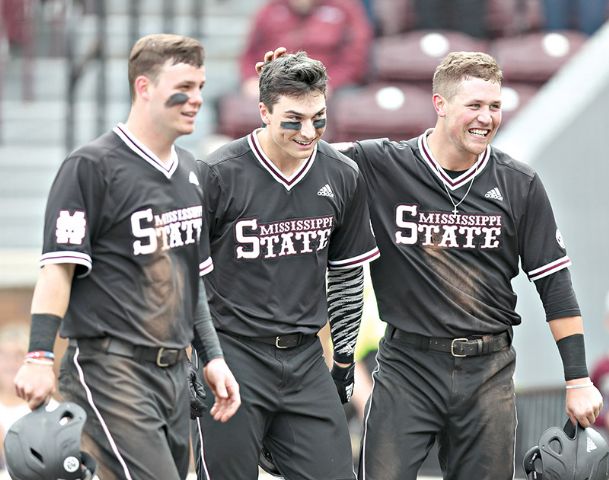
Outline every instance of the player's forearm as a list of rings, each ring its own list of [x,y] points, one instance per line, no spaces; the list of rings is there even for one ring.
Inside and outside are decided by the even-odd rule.
[[[572,317],[567,317],[555,319],[548,322],[553,336],[557,342],[565,337],[576,334],[584,334],[583,323],[582,316],[570,316]]]
[[[33,357],[26,361],[38,363],[52,364],[54,343],[62,320],[67,310],[70,297],[72,281],[75,268],[75,264],[50,264],[42,268],[34,291],[31,310],[32,316],[31,320],[30,337],[28,351]]]
[[[364,276],[362,266],[351,269],[339,270],[328,270],[328,309],[332,340],[334,347],[334,360],[343,364],[352,364],[355,346],[360,326],[363,307]]]
[[[222,357],[223,353],[220,345],[219,340],[212,321],[207,299],[205,287],[202,278],[199,284],[199,293],[194,321],[194,336],[193,345],[201,361],[205,366],[211,359]]]
[[[67,310],[70,297],[72,281],[75,268],[75,264],[49,264],[40,270],[38,281],[37,281],[32,299],[31,312],[35,314],[37,313],[52,314],[63,318]]]
[[[556,341],[563,365],[566,383],[571,385],[583,382],[586,385],[593,385],[589,381],[585,355],[585,346],[583,332],[583,319],[579,316],[574,316],[551,320],[549,323],[553,336]],[[578,388],[571,386],[567,386],[567,388]]]

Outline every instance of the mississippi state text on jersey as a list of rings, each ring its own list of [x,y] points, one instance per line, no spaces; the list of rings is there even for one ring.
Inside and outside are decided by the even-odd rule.
[[[272,336],[289,333],[315,334],[327,321],[325,278],[327,268],[352,268],[373,260],[379,255],[370,226],[365,187],[357,165],[321,140],[311,156],[290,178],[286,178],[264,154],[254,132],[217,150],[201,163],[201,177],[210,232],[210,246],[215,270],[205,278],[212,316],[218,329],[247,336]]]
[[[73,152],[63,163],[51,188],[45,216],[44,244],[41,266],[52,263],[72,263],[77,265],[68,312],[61,326],[61,335],[74,338],[114,335],[133,344],[182,348],[190,343],[193,333],[192,321],[198,289],[198,277],[212,270],[207,231],[203,218],[202,194],[196,173],[196,162],[192,155],[180,148],[174,147],[170,164],[165,166],[153,153],[130,134],[124,125],[120,124],[113,130]]]
[[[515,311],[516,297],[510,282],[518,274],[519,260],[530,281],[538,281],[562,271],[571,264],[544,188],[538,176],[531,168],[490,145],[479,157],[473,166],[464,172],[446,172],[434,158],[426,142],[427,133],[408,141],[393,142],[385,139],[361,141],[341,147],[341,151],[356,161],[364,174],[370,198],[371,218],[381,255],[370,267],[381,319],[402,330],[432,337],[456,337],[509,330],[521,320]]]

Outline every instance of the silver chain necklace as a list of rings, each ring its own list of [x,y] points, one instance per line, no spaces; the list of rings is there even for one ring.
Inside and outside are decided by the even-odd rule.
[[[453,200],[451,195],[444,181],[442,181],[445,190],[450,201],[453,206],[452,212],[454,216],[458,214],[457,207],[465,200],[469,193],[472,187],[475,178],[477,173],[478,165],[476,163],[476,168],[473,175],[468,188],[466,192],[459,202],[455,203]],[[439,168],[438,166],[435,168]]]

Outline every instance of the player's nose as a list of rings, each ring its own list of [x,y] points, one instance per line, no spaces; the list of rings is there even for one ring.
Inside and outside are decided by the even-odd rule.
[[[492,117],[491,113],[489,109],[484,109],[484,108],[479,111],[477,118],[478,121],[485,124],[488,124],[492,122]]]
[[[203,100],[202,91],[198,89],[194,89],[192,93],[189,96],[189,101],[199,106],[203,103]]]
[[[304,138],[309,139],[313,139],[316,135],[316,130],[311,120],[307,120],[302,122],[300,133]]]

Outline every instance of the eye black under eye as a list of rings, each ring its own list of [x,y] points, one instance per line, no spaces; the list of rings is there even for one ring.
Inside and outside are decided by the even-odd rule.
[[[324,118],[320,119],[313,121],[313,125],[315,129],[317,129],[324,128],[326,125],[326,120],[327,119]]]
[[[287,122],[281,122],[280,125],[282,128],[290,130],[295,130],[300,131],[302,127],[302,122],[293,121],[291,122],[285,121]]]
[[[165,104],[166,107],[172,107],[177,105],[181,105],[189,101],[189,97],[187,94],[183,93],[173,93],[167,100]]]

